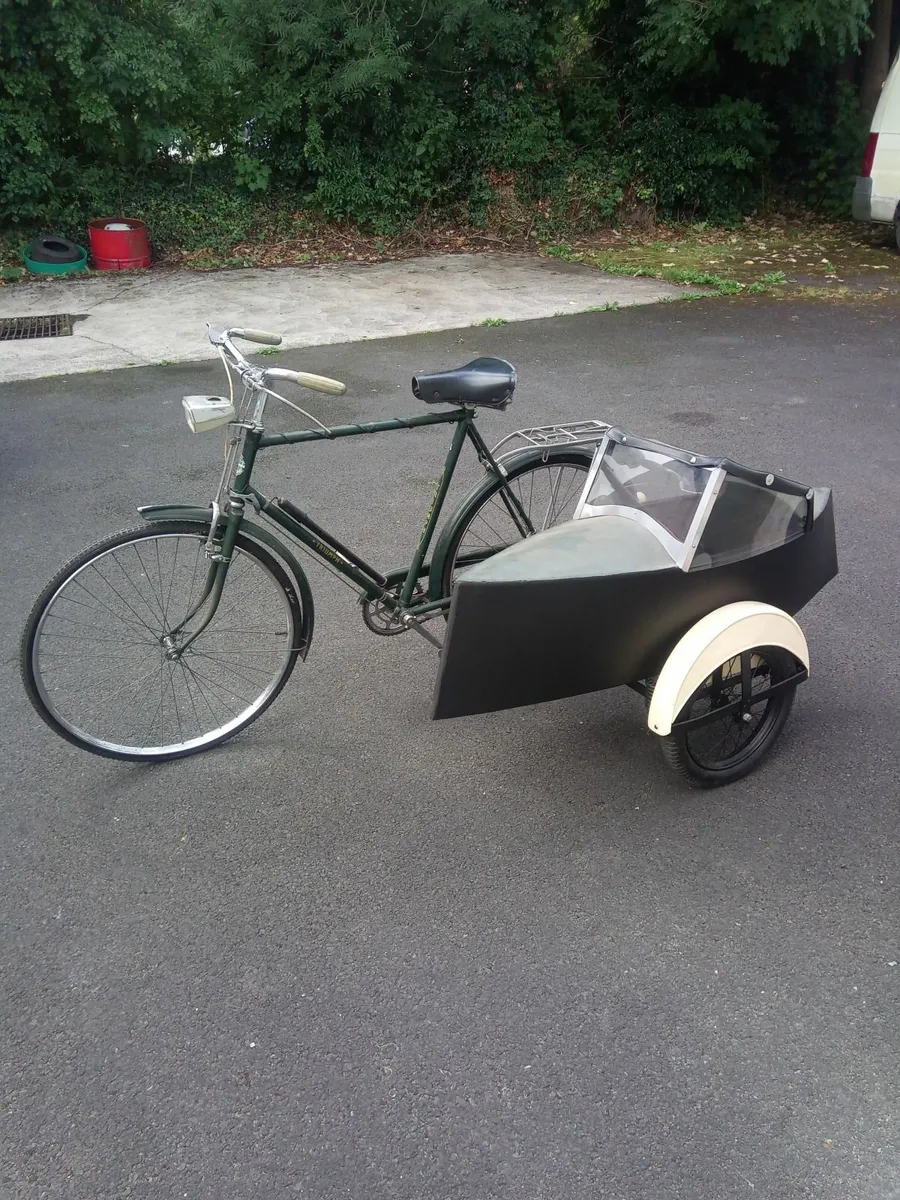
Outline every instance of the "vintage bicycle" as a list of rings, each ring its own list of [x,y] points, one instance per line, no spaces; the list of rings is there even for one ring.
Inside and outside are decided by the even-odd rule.
[[[329,427],[273,389],[280,380],[335,397],[346,392],[341,382],[312,374],[250,363],[235,345],[236,339],[275,347],[282,338],[256,329],[209,329],[208,336],[221,357],[229,381],[229,396],[188,396],[183,399],[185,418],[194,433],[226,427],[226,454],[218,489],[209,507],[169,503],[138,508],[145,525],[110,536],[76,556],[48,583],[32,609],[22,639],[22,673],[27,694],[40,716],[57,734],[84,750],[121,760],[162,761],[193,755],[225,741],[250,724],[276,699],[313,642],[314,606],[311,588],[293,547],[301,547],[358,592],[366,625],[375,634],[391,636],[412,630],[440,647],[433,623],[444,624],[457,574],[504,548],[572,517],[605,424],[594,420],[517,431],[490,449],[475,424],[479,409],[504,411],[513,396],[517,373],[507,361],[483,356],[458,369],[415,376],[411,388],[430,410],[411,416]],[[289,499],[264,495],[252,482],[259,455],[269,448],[433,426],[451,426],[453,439],[408,567],[381,572]],[[484,469],[435,537],[449,488],[467,441]],[[273,398],[300,412],[309,426],[294,432],[266,432],[264,412]]]

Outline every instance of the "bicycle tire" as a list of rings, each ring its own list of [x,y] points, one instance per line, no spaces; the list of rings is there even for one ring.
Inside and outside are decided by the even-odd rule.
[[[23,632],[21,644],[21,674],[28,698],[45,723],[63,739],[91,753],[120,760],[164,762],[190,756],[226,742],[259,717],[275,700],[289,679],[303,647],[303,612],[296,588],[278,559],[250,537],[239,533],[236,544],[237,554],[229,570],[222,599],[212,623],[195,645],[206,644],[206,650],[198,652],[204,660],[208,693],[205,697],[198,669],[166,657],[162,634],[156,639],[156,608],[164,629],[175,583],[179,552],[176,544],[171,580],[163,576],[158,544],[165,539],[189,539],[196,553],[194,573],[183,608],[189,610],[209,528],[208,524],[186,521],[170,521],[129,529],[101,540],[72,558],[49,582],[34,603]],[[90,629],[94,646],[115,644],[116,639],[99,639],[87,613],[79,613],[80,621],[64,615],[60,619],[72,625],[73,632],[61,634],[46,630],[56,604],[64,600],[90,610],[96,607],[80,596],[64,595],[68,585],[77,585],[90,598],[93,594],[82,579],[87,576],[94,591],[104,594],[103,583],[110,583],[96,564],[100,562],[112,572],[115,561],[110,555],[129,546],[135,548],[136,561],[129,559],[130,573],[118,562],[119,573],[110,587],[123,603],[121,611],[113,615],[131,640],[133,659],[143,655],[142,668],[149,660],[151,671],[159,650],[160,702],[160,728],[165,727],[162,713],[166,662],[172,662],[168,677],[177,724],[182,734],[180,742],[145,746],[115,741],[79,727],[71,715],[60,710],[59,684],[48,686],[41,660],[41,643],[54,638],[91,645],[91,636],[77,634],[81,626]],[[237,564],[243,559],[260,567],[270,581],[272,594],[283,596],[283,613],[288,626],[276,636],[286,644],[270,650],[260,641],[260,648],[229,650],[230,642],[217,655],[209,641],[202,643],[205,636],[277,637],[267,630],[215,628],[221,617],[236,606],[238,598],[228,591],[236,587]],[[221,677],[222,663],[229,653],[242,656],[241,671],[252,689],[254,676],[266,673],[263,657],[246,662],[249,655],[270,655],[278,661],[271,680],[242,712],[194,738],[183,737],[184,708],[179,716],[175,663],[182,664],[183,694],[190,703],[199,728],[200,718],[196,705],[202,698],[214,719],[217,706],[226,707],[229,681]],[[159,589],[154,587],[151,575],[139,550],[155,542]],[[134,577],[148,582],[146,607],[141,607],[128,584],[139,594]],[[113,649],[90,651],[105,669]],[[143,702],[149,687],[135,690],[131,703]],[[99,686],[105,688],[110,677],[101,670]],[[117,707],[124,713],[129,704],[123,699]],[[59,653],[65,667],[66,646]],[[97,578],[86,574],[93,564]],[[105,606],[94,596],[98,610]],[[113,691],[107,700],[107,706],[117,693]],[[163,603],[163,591],[168,584],[168,592]]]
[[[486,558],[523,537],[502,502],[497,506],[497,499],[505,486],[514,485],[519,498],[527,509],[524,481],[529,476],[533,478],[540,472],[549,473],[547,482],[552,485],[554,469],[559,472],[570,468],[563,493],[558,493],[539,525],[548,528],[572,517],[593,459],[593,451],[558,447],[544,451],[525,452],[507,467],[507,476],[502,481],[492,476],[480,481],[463,500],[449,520],[435,555],[432,577],[432,599],[438,599],[433,589],[439,580],[440,597],[450,596],[458,559],[465,537],[471,533],[480,516],[485,522],[484,512],[493,504],[497,508],[500,528],[497,520],[486,521],[488,527],[498,534],[497,545],[484,547]],[[528,497],[534,499],[533,486]]]

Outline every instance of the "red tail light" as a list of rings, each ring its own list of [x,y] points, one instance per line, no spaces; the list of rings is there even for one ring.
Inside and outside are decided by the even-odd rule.
[[[863,160],[861,171],[862,177],[869,177],[870,175],[876,151],[879,136],[877,132],[872,132],[869,136]]]

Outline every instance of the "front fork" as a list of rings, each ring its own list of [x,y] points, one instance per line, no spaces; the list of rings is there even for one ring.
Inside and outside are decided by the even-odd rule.
[[[256,449],[255,438],[251,454],[245,453],[241,459],[242,448],[247,448],[246,429],[241,429],[241,435],[233,439],[228,451],[217,496],[213,502],[210,529],[205,548],[209,565],[200,598],[179,624],[168,632],[164,640],[167,655],[178,658],[205,631],[215,616],[222,594],[245,509],[245,501],[242,496],[232,493],[223,512],[222,501],[227,492],[234,470],[238,471],[236,483],[247,484]],[[205,606],[209,606],[199,625],[181,642],[177,638]],[[224,530],[220,531],[224,519]]]
[[[227,574],[232,558],[237,536],[244,512],[245,502],[239,498],[233,498],[229,504],[225,531],[217,553],[210,554],[210,564],[201,598],[174,633],[180,631],[198,614],[205,604],[208,604],[208,609],[200,624],[180,646],[181,653],[194,642],[207,628],[215,616],[223,591]],[[218,543],[212,542],[213,547]]]

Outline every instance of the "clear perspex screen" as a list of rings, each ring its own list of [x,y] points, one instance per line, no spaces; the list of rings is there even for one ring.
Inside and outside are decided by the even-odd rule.
[[[632,509],[644,514],[679,542],[685,542],[711,477],[711,468],[692,466],[658,451],[652,451],[610,441],[600,461],[579,516],[600,516],[606,508]]]

